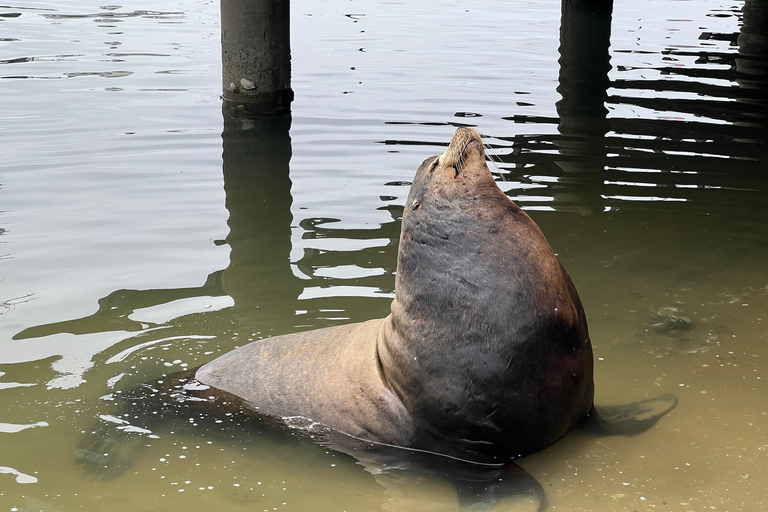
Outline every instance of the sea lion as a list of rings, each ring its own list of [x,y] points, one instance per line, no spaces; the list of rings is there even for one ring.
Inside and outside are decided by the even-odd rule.
[[[280,418],[301,416],[360,440],[435,453],[480,463],[502,463],[547,447],[589,416],[593,408],[593,358],[586,318],[574,285],[537,225],[500,190],[486,164],[481,136],[472,128],[458,128],[444,154],[423,160],[412,184],[403,215],[398,257],[395,297],[387,318],[254,341],[201,366],[194,376],[199,383],[234,397],[260,415]]]

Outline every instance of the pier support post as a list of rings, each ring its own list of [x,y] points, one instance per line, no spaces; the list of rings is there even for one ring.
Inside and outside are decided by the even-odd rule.
[[[222,54],[223,76],[223,96],[225,103],[230,102],[247,108],[266,111],[279,110],[288,106],[293,98],[290,80],[291,75],[290,54],[290,13],[289,0],[221,0]]]

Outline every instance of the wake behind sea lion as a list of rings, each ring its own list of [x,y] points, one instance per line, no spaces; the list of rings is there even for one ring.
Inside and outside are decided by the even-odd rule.
[[[200,367],[195,376],[200,383],[239,398],[248,408],[270,417],[305,417],[364,441],[427,451],[481,463],[500,463],[535,452],[559,439],[593,412],[593,355],[585,315],[574,285],[536,224],[500,190],[486,165],[483,143],[475,129],[459,128],[444,154],[426,159],[417,171],[403,215],[397,266],[396,291],[389,317],[355,324],[275,337],[248,344]],[[675,405],[667,398],[642,425],[645,429]]]

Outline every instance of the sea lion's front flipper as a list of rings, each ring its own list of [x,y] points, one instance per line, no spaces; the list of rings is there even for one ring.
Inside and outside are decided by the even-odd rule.
[[[664,394],[658,397],[624,405],[595,407],[589,421],[587,423],[587,429],[595,434],[608,435],[622,435],[629,436],[641,433],[651,428],[661,418],[677,406],[678,400],[673,394]]]

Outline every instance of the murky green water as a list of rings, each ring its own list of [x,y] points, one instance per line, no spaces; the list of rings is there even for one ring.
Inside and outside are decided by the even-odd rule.
[[[349,458],[295,439],[232,431],[214,433],[182,423],[140,440],[123,454],[130,467],[118,476],[93,474],[73,456],[83,433],[112,411],[108,394],[199,364],[255,338],[385,316],[393,293],[399,219],[410,181],[420,160],[441,151],[457,125],[475,125],[491,146],[501,187],[537,221],[573,278],[586,308],[595,349],[597,403],[625,403],[672,391],[680,405],[652,430],[634,438],[596,438],[577,433],[519,463],[543,484],[552,510],[762,510],[768,502],[768,331],[768,10],[761,1],[618,1],[611,15],[588,15],[558,1],[456,3],[292,2],[294,102],[290,116],[250,120],[227,118],[221,112],[218,5],[204,0],[105,5],[84,0],[71,4],[32,1],[0,7],[0,411],[0,510],[452,510],[458,507],[454,489],[441,479],[403,479],[387,487]]]

